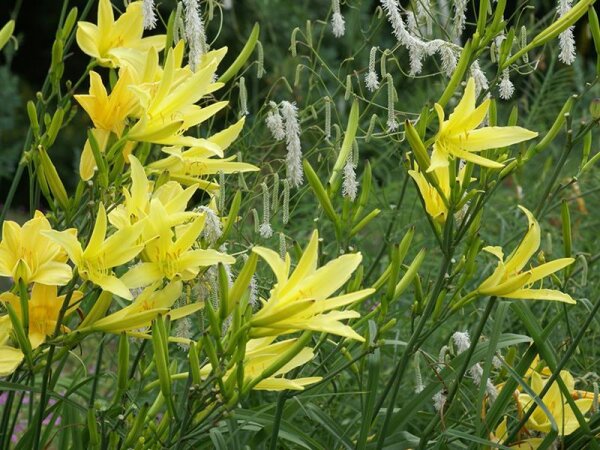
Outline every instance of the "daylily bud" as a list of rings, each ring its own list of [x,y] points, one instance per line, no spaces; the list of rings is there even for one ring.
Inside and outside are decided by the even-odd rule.
[[[594,120],[599,120],[600,118],[600,98],[596,98],[591,101],[589,109],[592,116]]]

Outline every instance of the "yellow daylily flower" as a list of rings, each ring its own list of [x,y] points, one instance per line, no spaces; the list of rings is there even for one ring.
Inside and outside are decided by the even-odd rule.
[[[538,449],[540,445],[544,438],[529,438],[521,440],[515,444],[509,446],[508,448],[516,450],[534,450]],[[507,418],[505,416],[496,429],[494,433],[491,433],[490,440],[495,443],[503,443],[504,439],[508,438],[507,422]]]
[[[559,301],[572,304],[576,303],[571,296],[558,290],[546,289],[536,289],[530,288],[534,283],[572,264],[575,260],[571,258],[560,258],[530,269],[524,270],[531,257],[538,251],[540,244],[540,226],[530,211],[520,205],[519,207],[527,216],[529,225],[527,233],[517,248],[505,259],[502,248],[497,246],[489,246],[482,249],[496,256],[499,261],[496,269],[478,288],[479,294],[515,299],[533,299]]]
[[[256,166],[246,163],[233,161],[236,157],[214,159],[215,151],[196,146],[184,151],[179,147],[163,147],[163,152],[170,156],[149,164],[149,169],[159,172],[168,171],[171,179],[176,180],[186,185],[197,185],[203,189],[214,190],[216,185],[201,178],[208,175],[212,175],[222,172],[226,174],[260,170]],[[228,147],[238,136],[244,124],[245,119],[243,118],[235,124],[207,139],[207,141],[217,146],[222,151]]]
[[[147,217],[150,213],[151,199],[156,199],[160,202],[167,214],[168,227],[172,227],[194,219],[198,214],[186,211],[186,207],[196,190],[196,186],[191,186],[184,190],[178,182],[170,181],[162,185],[153,193],[153,184],[146,176],[144,167],[135,156],[130,155],[131,189],[124,188],[123,192],[125,199],[123,204],[117,205],[108,215],[110,223],[119,229],[125,228]],[[154,228],[148,220],[145,225],[143,236],[144,240],[148,240],[155,235]]]
[[[132,78],[127,68],[120,70],[118,79],[109,95],[99,74],[93,71],[90,72],[90,87],[89,94],[85,95],[74,95],[75,98],[90,117],[96,129],[114,132],[120,138],[126,125],[127,117],[133,113],[138,105],[136,96],[131,92]]]
[[[4,221],[3,226],[2,240],[0,242],[0,276],[12,277],[15,282],[21,279],[27,284],[33,282],[51,285],[65,285],[71,278],[73,272],[67,263],[67,255],[61,246],[45,236],[42,232],[51,230],[51,224],[40,211],[36,211],[33,218],[25,223],[22,227],[13,221]]]
[[[150,327],[153,320],[160,314],[168,314],[173,321],[189,315],[203,308],[204,302],[199,302],[172,309],[173,305],[181,296],[183,286],[181,280],[168,283],[165,287],[158,289],[162,283],[158,282],[146,288],[138,295],[130,305],[92,323],[82,331],[92,330],[119,333],[124,331],[139,333],[139,329]]]
[[[126,285],[112,273],[112,268],[125,264],[133,259],[141,252],[144,246],[137,241],[143,230],[144,222],[139,222],[131,226],[117,231],[107,238],[107,218],[104,205],[100,203],[97,218],[87,246],[84,251],[76,236],[76,231],[70,230],[59,232],[54,230],[45,232],[46,236],[64,247],[73,263],[77,266],[80,276],[99,286],[103,289],[126,299],[131,299],[132,295]]]
[[[57,286],[51,286],[35,283],[32,288],[30,298],[28,302],[29,332],[29,339],[33,350],[45,342],[47,336],[51,336],[55,331],[59,314],[65,300],[66,295],[57,296]],[[0,295],[0,301],[5,302],[9,302],[19,318],[23,318],[20,299],[17,295],[10,292],[6,292]],[[82,298],[83,294],[78,291],[74,291],[70,300],[70,307],[66,310],[65,318],[76,308],[76,304]],[[2,325],[10,327],[10,322]],[[5,320],[9,316],[4,316]]]
[[[579,428],[579,423],[571,407],[567,401],[556,381],[553,382],[548,391],[541,399],[551,415],[558,428],[559,435],[564,436],[569,435]],[[530,429],[547,433],[551,431],[552,427],[550,419],[538,405],[527,422],[526,426]],[[533,372],[531,376],[530,385],[532,389],[536,394],[540,394],[547,383],[538,372]],[[579,398],[574,401],[581,414],[585,414],[591,409],[593,402],[593,398]],[[562,370],[559,374],[570,393],[574,391],[575,382],[573,376],[566,370]],[[534,400],[526,393],[519,394],[519,401],[525,411],[532,407]]]
[[[268,301],[262,300],[262,308],[251,318],[251,337],[258,337],[283,335],[302,330],[310,330],[330,333],[361,341],[365,340],[349,326],[342,324],[340,320],[360,317],[359,312],[350,310],[346,311],[336,309],[364,299],[373,293],[374,289],[368,289],[333,297],[329,297],[345,283],[363,259],[360,253],[344,255],[317,269],[318,251],[318,232],[315,230],[296,268],[290,276],[291,261],[288,253],[283,260],[275,251],[261,247],[256,247],[252,250],[263,258],[274,272],[277,282],[271,291]]]
[[[24,355],[20,349],[11,346],[7,344],[9,340],[12,328],[10,318],[6,315],[1,317],[0,318],[0,377],[8,376],[15,371],[22,361],[24,357]]]
[[[434,173],[445,199],[441,196],[439,191],[429,183],[419,168],[415,163],[415,170],[409,170],[408,173],[416,183],[425,204],[426,212],[430,215],[432,219],[441,224],[444,224],[448,215],[448,207],[446,203],[450,198],[451,190],[449,171],[447,166],[436,169]],[[464,185],[465,167],[460,169],[457,179],[460,185]]]
[[[219,147],[203,139],[182,135],[188,128],[197,125],[211,117],[227,105],[226,101],[214,103],[204,107],[195,104],[203,97],[222,87],[223,83],[214,82],[213,77],[219,62],[226,52],[226,47],[213,53],[212,59],[208,61],[194,73],[186,69],[188,76],[177,82],[176,77],[178,70],[173,50],[168,51],[162,76],[158,83],[147,85],[151,88],[143,86],[133,86],[131,91],[136,94],[143,113],[139,121],[129,130],[127,136],[130,140],[149,142],[165,145],[186,146],[203,146],[222,157],[222,152]]]
[[[286,340],[273,343],[273,337],[264,337],[262,338],[249,340],[246,345],[246,351],[243,363],[244,383],[247,384],[260,377],[265,369],[269,367],[296,343],[295,339]],[[314,355],[313,349],[309,347],[303,347],[291,360],[275,373],[269,377],[262,379],[252,388],[256,390],[280,391],[285,390],[303,390],[305,386],[321,381],[322,377],[307,377],[292,379],[287,378],[283,376],[292,370],[305,364],[313,359]],[[212,365],[208,364],[200,368],[200,373],[203,378],[208,377],[213,370]],[[224,375],[226,380],[237,376],[237,367],[233,367]]]
[[[8,376],[14,372],[20,364],[24,358],[24,354],[19,349],[6,345],[0,345],[0,377]]]
[[[189,224],[176,227],[177,234],[173,232],[166,210],[158,199],[153,199],[151,203],[151,212],[147,219],[156,231],[157,237],[147,243],[142,255],[143,262],[131,268],[122,278],[126,285],[131,288],[145,286],[164,279],[173,280],[190,280],[197,276],[201,267],[211,266],[219,263],[233,264],[236,260],[229,255],[210,249],[193,248],[199,238],[204,226],[205,220],[205,214],[196,214],[196,218]]]
[[[439,131],[435,138],[431,160],[431,164],[427,171],[431,172],[439,168],[448,166],[448,158],[455,157],[480,165],[491,168],[502,168],[503,164],[482,157],[473,153],[489,149],[506,147],[536,137],[538,133],[516,126],[500,127],[496,126],[478,128],[485,118],[489,107],[490,100],[486,99],[480,106],[476,107],[475,81],[472,77],[468,81],[463,97],[446,121],[442,106],[436,103],[434,106],[439,120]]]
[[[125,48],[133,51],[146,52],[149,48],[153,47],[160,51],[164,48],[166,40],[165,35],[159,35],[143,38],[143,22],[144,18],[142,1],[134,1],[128,5],[125,11],[115,22],[111,0],[99,0],[98,8],[97,25],[89,22],[79,21],[76,36],[77,42],[82,51],[92,57],[97,59],[102,66],[119,67],[121,63],[115,49]]]
[[[295,339],[291,339],[273,343],[273,337],[254,339],[249,340],[246,345],[246,352],[243,365],[244,371],[245,382],[249,382],[261,376],[262,372],[270,366],[283,354],[291,347],[295,344]],[[305,364],[312,360],[314,356],[313,348],[305,347],[273,375],[263,379],[253,387],[254,390],[267,390],[271,391],[294,390],[303,390],[305,386],[318,382],[323,378],[319,377],[307,377],[292,379],[285,378],[284,375],[292,370]],[[228,376],[236,376],[235,367]]]

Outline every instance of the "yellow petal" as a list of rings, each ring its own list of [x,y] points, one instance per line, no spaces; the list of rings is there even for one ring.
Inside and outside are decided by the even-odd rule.
[[[537,251],[540,245],[541,230],[539,224],[530,211],[520,205],[519,208],[526,214],[528,221],[528,231],[519,245],[515,250],[508,258],[506,262],[506,269],[508,273],[519,272],[526,265],[529,260]]]
[[[490,103],[490,99],[486,99],[482,104],[475,109],[469,116],[465,117],[463,121],[459,124],[453,125],[453,129],[457,129],[460,132],[469,132],[475,129],[482,123],[486,116],[488,112]]]
[[[497,285],[483,288],[479,288],[479,293],[486,295],[503,297],[510,293],[522,288],[528,281],[531,276],[531,272],[527,272],[511,277],[507,280]]]
[[[455,108],[453,112],[449,117],[448,121],[449,121],[453,127],[454,123],[460,124],[468,116],[472,114],[475,109],[476,100],[476,96],[475,81],[471,76],[467,82],[467,84],[463,96]]]
[[[319,302],[315,305],[316,313],[320,313],[328,311],[339,308],[343,306],[349,305],[364,299],[373,294],[376,291],[373,289],[366,289],[358,291],[352,293],[330,298]]]
[[[516,126],[508,127],[486,127],[471,131],[460,135],[460,147],[466,151],[473,152],[494,148],[502,148],[524,141],[534,138],[538,135],[538,133]]]
[[[229,147],[233,141],[235,141],[243,128],[245,121],[245,117],[242,117],[239,121],[225,129],[211,136],[209,140],[220,147],[221,149],[225,149]]]
[[[529,283],[533,283],[546,277],[570,265],[575,262],[575,258],[561,258],[546,263],[534,268],[530,269],[532,276],[529,281]]]
[[[311,238],[300,259],[296,268],[290,277],[288,282],[288,286],[291,286],[299,282],[310,275],[314,273],[317,267],[318,251],[318,231],[314,230],[311,236]],[[286,290],[282,290],[280,294],[283,295]]]
[[[103,289],[103,290],[108,291],[118,296],[128,300],[132,299],[131,293],[125,284],[121,280],[114,276],[110,275],[99,276],[92,274],[91,276],[87,276],[89,280]]]
[[[359,253],[344,255],[328,263],[324,266],[320,268],[312,275],[306,278],[302,283],[298,285],[305,297],[319,300],[327,298],[345,284],[362,260],[362,255]]]
[[[67,284],[70,280],[72,276],[72,270],[70,266],[66,264],[53,261],[49,261],[44,264],[43,268],[38,269],[36,273],[33,281],[46,285],[55,285],[62,286]]]
[[[483,248],[482,249],[482,250],[491,254],[495,256],[501,261],[503,261],[504,256],[503,252],[502,247],[498,246],[487,246]]]
[[[23,353],[19,349],[4,345],[0,345],[0,376],[4,377],[9,375],[14,372],[24,358]]]
[[[537,300],[558,301],[571,304],[576,304],[576,301],[569,295],[560,291],[549,289],[519,289],[503,295],[505,298],[529,300]]]
[[[195,313],[200,310],[204,307],[204,302],[198,302],[196,303],[187,305],[171,310],[168,314],[171,320],[177,320]]]
[[[440,148],[441,147],[434,142],[431,158],[431,163],[427,171],[428,173],[441,168],[448,167],[449,164],[448,159],[448,154]]]
[[[206,218],[206,214],[199,214],[195,219],[190,225],[186,227],[185,231],[178,237],[176,241],[173,245],[173,251],[180,252],[185,251],[189,249],[194,245],[203,229],[205,224]]]
[[[98,212],[93,230],[84,254],[87,257],[95,255],[99,250],[101,246],[104,241],[106,235],[107,225],[107,218],[105,209],[102,201],[99,206]]]
[[[97,45],[99,38],[99,32],[97,26],[91,23],[81,21],[77,23],[76,41],[81,50],[89,56],[96,58],[100,57]]]
[[[158,266],[158,265],[152,262],[143,262],[132,267],[126,274],[121,277],[121,281],[130,288],[136,288],[146,286],[155,282],[163,279],[163,275]]]
[[[76,230],[71,229],[60,232],[55,230],[50,230],[42,231],[41,234],[45,235],[51,240],[61,246],[67,253],[72,261],[77,265],[81,263],[83,252],[81,245],[77,239],[76,234]]]
[[[498,169],[504,167],[504,164],[482,157],[461,149],[457,147],[453,147],[451,151],[453,155],[458,157],[466,161],[469,161],[475,164],[494,169]]]
[[[266,261],[271,268],[275,275],[279,284],[283,284],[287,281],[289,272],[289,265],[283,260],[281,258],[278,253],[272,250],[262,247],[255,247],[251,250],[257,254]]]

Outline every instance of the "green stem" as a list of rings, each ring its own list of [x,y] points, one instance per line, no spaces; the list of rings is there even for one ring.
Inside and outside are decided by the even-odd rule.
[[[276,450],[277,446],[277,440],[281,423],[284,408],[287,397],[286,393],[287,392],[283,391],[279,394],[277,402],[275,415],[269,448],[271,450]]]
[[[461,384],[465,374],[471,365],[471,359],[487,321],[496,302],[496,297],[491,297],[481,318],[474,333],[471,338],[471,344],[467,352],[467,355],[461,368],[449,389],[445,405],[448,411],[449,410]],[[429,439],[433,435],[433,431],[441,419],[441,414],[436,414],[429,423],[422,435],[419,446],[419,449],[424,449]],[[485,379],[480,382],[485,383]]]
[[[406,347],[405,351],[397,364],[391,377],[376,407],[373,417],[377,418],[377,413],[382,407],[385,400],[389,396],[388,408],[386,412],[384,423],[380,433],[376,448],[378,450],[382,449],[386,439],[388,430],[393,414],[393,410],[399,390],[400,384],[409,361],[415,349],[419,337],[435,306],[437,298],[443,286],[446,274],[450,265],[452,257],[450,253],[444,252],[444,257],[436,285],[427,303],[425,310],[420,318],[416,328],[412,334]]]

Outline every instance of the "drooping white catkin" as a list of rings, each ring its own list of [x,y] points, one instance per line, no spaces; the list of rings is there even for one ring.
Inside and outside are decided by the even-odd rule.
[[[492,366],[497,369],[501,368],[502,366],[502,361],[499,357],[495,355],[492,359]]]
[[[527,45],[527,28],[524,24],[521,28],[519,38],[519,44],[521,49],[526,47]],[[529,57],[527,52],[525,52],[522,57],[524,62],[527,63],[529,62]]]
[[[196,210],[203,213],[205,216],[205,224],[201,235],[208,243],[213,244],[222,236],[222,224],[220,219],[216,213],[210,208],[206,206],[199,206]]]
[[[509,100],[513,96],[515,88],[511,80],[510,81],[509,69],[504,69],[501,81],[499,85],[499,95],[501,99],[505,100]]]
[[[417,22],[417,20],[415,14],[411,11],[407,11],[406,14],[406,25],[409,33],[413,35],[418,35],[419,33],[419,28]]]
[[[291,186],[296,187],[302,185],[303,180],[302,154],[300,136],[300,126],[298,118],[298,113],[296,105],[287,101],[283,101],[280,108],[284,123],[285,129],[285,135],[287,148],[286,165],[286,174]]]
[[[408,33],[405,27],[404,22],[401,16],[399,4],[396,0],[381,0],[381,5],[392,27],[392,31],[394,35],[399,42],[405,46],[407,45],[408,37]]]
[[[273,187],[271,197],[271,210],[272,214],[275,214],[279,207],[279,182],[280,182],[278,173],[274,173],[273,178]]]
[[[456,53],[453,47],[449,45],[441,45],[438,51],[441,58],[442,70],[446,76],[451,77],[457,65],[458,60],[457,59]]]
[[[290,184],[287,178],[282,181],[283,183],[283,189],[282,220],[284,225],[289,222],[289,216],[290,194]]]
[[[352,163],[354,168],[357,168],[359,159],[359,149],[358,142],[355,138],[352,143],[352,154],[351,152],[352,158]]]
[[[183,0],[185,8],[185,28],[187,41],[189,48],[189,63],[191,70],[195,72],[200,61],[201,56],[208,52],[208,46],[205,31],[204,24],[202,20],[199,8],[198,0]]]
[[[431,36],[433,29],[433,15],[434,11],[432,6],[430,0],[418,0],[416,6],[416,16],[419,23],[424,25],[424,29],[422,29],[422,33],[428,36]]]
[[[469,372],[474,382],[477,386],[481,386],[483,375],[483,367],[478,363],[469,368]],[[491,402],[495,401],[497,396],[497,392],[496,388],[490,380],[489,378],[485,381],[486,387],[486,392]]]
[[[404,22],[400,12],[400,7],[397,0],[380,0],[383,9],[392,27],[392,32],[400,44],[408,50],[410,63],[410,75],[414,76],[420,73],[423,68],[423,60],[426,56],[430,56],[439,51],[440,47],[448,44],[440,39],[435,39],[427,42],[422,40],[408,29]],[[410,23],[410,28],[414,28],[411,13],[406,15]]]
[[[417,75],[422,72],[423,66],[423,60],[427,53],[428,48],[422,41],[411,36],[410,44],[408,48],[409,52],[410,70],[409,75],[413,77]]]
[[[343,174],[342,193],[343,197],[349,198],[352,202],[355,200],[358,192],[358,188],[359,184],[357,180],[355,169],[352,159],[351,154],[349,154],[346,163],[344,167]]]
[[[471,345],[470,337],[467,331],[462,332],[456,331],[452,336],[453,341],[456,347],[457,355],[467,350]]]
[[[154,0],[143,0],[142,8],[144,21],[143,20],[143,25],[145,30],[151,30],[155,28],[158,20],[156,14]]]
[[[254,229],[255,233],[259,233],[259,232],[261,221],[260,222],[258,211],[254,208],[252,208],[251,212],[253,219]]]
[[[466,12],[468,1],[466,0],[455,0],[454,5],[454,9],[453,26],[454,36],[458,38],[462,33],[464,29],[466,20]]]
[[[257,40],[256,44],[257,54],[257,72],[256,74],[258,79],[262,78],[266,72],[264,68],[264,52],[262,44],[260,40]]]
[[[286,236],[283,232],[279,232],[279,254],[281,258],[281,259],[285,260],[285,256],[287,252]]]
[[[180,0],[177,5],[174,22],[173,33],[173,37],[174,43],[178,43],[181,39],[186,40],[185,33],[185,26],[183,16],[183,5]]]
[[[559,57],[560,61],[568,65],[572,64],[575,60],[576,56],[575,40],[574,35],[574,26],[572,26],[563,31],[559,36],[559,46],[560,50]],[[557,8],[557,12],[560,17],[564,16],[572,7],[572,0],[558,0]]]
[[[446,21],[450,16],[450,6],[449,8],[448,0],[438,0],[439,14],[443,19],[444,19],[442,23],[445,23]]]
[[[388,114],[387,125],[388,131],[395,131],[399,125],[395,118],[394,97],[394,88],[392,75],[388,73],[386,76],[387,80],[388,94],[388,106],[387,110]]]
[[[470,68],[470,72],[475,82],[476,95],[478,95],[484,90],[488,89],[489,85],[487,78],[485,74],[482,70],[477,60],[472,63]]]
[[[474,365],[469,369],[469,372],[473,380],[473,381],[476,385],[480,385],[481,383],[482,378],[483,374],[483,367],[478,363]]]
[[[328,141],[331,137],[331,100],[329,97],[325,97],[325,123],[324,127],[325,137]]]
[[[370,51],[368,70],[367,74],[365,76],[365,84],[367,89],[372,92],[379,88],[379,81],[377,73],[375,68],[377,51],[377,47],[373,46]]]
[[[345,21],[341,13],[340,8],[339,0],[332,0],[332,6],[333,12],[331,20],[332,31],[334,36],[337,38],[342,37],[345,33]]]
[[[222,3],[222,8],[225,10],[229,10],[233,9],[233,0],[223,0]]]
[[[271,101],[269,104],[271,107],[271,111],[267,115],[265,122],[274,139],[278,141],[282,140],[286,137],[286,133],[284,127],[283,119],[279,111],[279,109],[276,103]]]
[[[238,81],[239,85],[240,112],[241,115],[249,115],[248,106],[247,90],[246,88],[245,77],[241,76]]]
[[[498,395],[498,392],[495,386],[490,379],[486,379],[486,391],[488,395],[490,403],[493,403],[496,399]]]
[[[262,189],[263,201],[263,220],[259,228],[259,234],[264,238],[269,238],[273,235],[273,231],[270,222],[270,198],[269,191],[267,185],[263,182],[261,185]]]
[[[449,348],[447,345],[444,345],[440,350],[438,357],[438,363],[441,364],[445,364],[446,360],[446,356],[448,352]]]
[[[441,412],[443,409],[446,403],[447,397],[444,391],[438,391],[432,398],[434,407],[437,412]]]
[[[255,276],[253,275],[250,282],[249,289],[250,290],[249,297],[249,303],[253,310],[257,308],[259,303],[258,300],[258,284]]]
[[[353,92],[352,77],[349,73],[346,78],[346,85],[345,91],[344,98],[347,102],[349,100]]]
[[[176,321],[175,335],[176,337],[186,339],[190,339],[192,336],[191,325],[191,321],[189,317],[184,317]],[[183,350],[188,350],[189,346],[186,342],[178,342],[177,345]]]
[[[415,382],[415,393],[419,393],[423,391],[425,387],[423,383],[421,371],[420,366],[420,360],[419,353],[417,352],[414,357]]]

